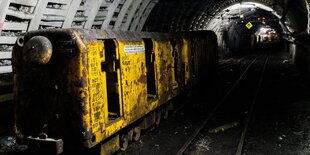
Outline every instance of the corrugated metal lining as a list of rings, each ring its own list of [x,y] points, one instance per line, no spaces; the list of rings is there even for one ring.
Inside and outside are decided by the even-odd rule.
[[[4,65],[7,67],[1,67],[0,72],[11,73],[10,65],[11,53],[14,44],[17,38],[21,33],[34,30],[56,28],[72,28],[95,29],[101,29],[141,31],[141,30],[148,15],[158,1],[156,0],[116,0],[112,1],[100,0],[35,0],[0,0],[0,66]],[[143,8],[138,6],[144,6]]]
[[[169,1],[160,1],[155,7],[153,11],[150,15],[145,25],[144,30],[151,31],[162,31],[160,32],[169,31],[180,31],[195,30],[199,30],[203,29],[204,24],[206,23],[220,11],[234,4],[245,2],[254,2],[262,4],[268,6],[274,10],[277,14],[282,15],[296,5],[288,5],[289,1],[277,0],[242,0],[244,1],[236,0],[194,0],[190,1],[186,0],[171,0]],[[305,6],[305,2],[310,0],[292,0],[293,3],[298,3]],[[286,17],[292,20],[301,20],[296,18]]]

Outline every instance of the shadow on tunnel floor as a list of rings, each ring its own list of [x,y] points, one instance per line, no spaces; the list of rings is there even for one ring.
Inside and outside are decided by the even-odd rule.
[[[291,59],[291,56],[287,53],[278,52],[273,54],[262,54],[271,56],[264,77],[263,83],[246,136],[243,154],[304,154],[309,153],[310,147],[310,115],[309,92],[305,81]],[[218,73],[212,78],[200,85],[200,87],[194,91],[193,96],[187,99],[185,106],[166,121],[146,132],[140,141],[132,144],[128,151],[124,152],[120,152],[117,154],[175,154],[207,116],[218,101],[233,84],[238,78],[249,62],[257,56],[257,53],[242,57],[238,56],[227,59],[221,59],[219,65]],[[184,154],[234,154],[242,126],[242,118],[246,115],[247,111],[243,108],[247,102],[245,99],[252,93],[251,86],[257,83],[258,73],[262,65],[263,61],[259,61],[253,67],[250,73],[242,83],[239,90],[233,96],[229,98],[230,102],[226,108],[221,108],[217,117],[207,124]],[[229,130],[217,133],[209,133],[208,131],[213,128],[236,120],[240,125]],[[234,112],[243,112],[243,115],[234,114]]]

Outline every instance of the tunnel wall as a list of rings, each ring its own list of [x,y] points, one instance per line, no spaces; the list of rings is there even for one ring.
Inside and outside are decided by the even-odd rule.
[[[310,81],[310,44],[309,46],[310,39],[309,35],[304,35],[302,41],[298,40],[290,43],[291,48],[290,49],[291,51],[289,52],[293,53],[294,59],[294,61],[297,66],[302,73],[303,73],[304,77]]]
[[[293,7],[288,8],[287,15],[287,25],[292,28],[291,29],[291,35],[292,37],[289,44],[290,44],[290,51],[293,55],[294,61],[297,66],[302,73],[309,82],[310,80],[310,37],[309,33],[310,15],[309,17],[310,12],[309,8],[310,0],[305,0],[304,4],[302,2],[292,5]]]
[[[206,29],[206,25],[211,19],[215,17],[217,13],[230,6],[240,3],[240,0],[197,0],[193,1],[183,0],[161,0],[155,7],[148,18],[143,30],[152,31],[185,31],[190,30],[192,31]],[[245,0],[241,2],[252,2],[263,4],[273,9],[275,13],[282,17],[281,20],[283,25],[287,27],[287,31],[284,35],[293,36],[291,35],[309,31],[307,28],[309,24],[309,6],[307,7],[306,3],[310,4],[309,0]],[[304,62],[310,61],[304,57],[304,60],[296,59],[301,62],[306,61]],[[240,44],[235,43],[234,47],[236,47]],[[296,56],[300,55],[297,49]],[[237,38],[234,42],[238,42]],[[222,43],[221,39],[219,43]],[[225,50],[224,53],[228,53]]]

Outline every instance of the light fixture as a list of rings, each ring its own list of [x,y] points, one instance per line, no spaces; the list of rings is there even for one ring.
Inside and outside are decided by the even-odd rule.
[[[267,34],[265,33],[269,30],[267,28],[263,27],[261,27],[259,31],[261,32],[259,33]]]

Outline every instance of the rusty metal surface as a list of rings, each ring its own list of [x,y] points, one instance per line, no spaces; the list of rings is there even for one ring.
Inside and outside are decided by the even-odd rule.
[[[79,145],[77,142],[84,138],[81,134],[83,131],[81,113],[83,109],[82,103],[86,100],[79,96],[86,83],[80,71],[79,73],[82,52],[70,54],[62,54],[62,48],[77,48],[76,46],[70,47],[61,47],[61,41],[69,41],[75,38],[72,30],[44,30],[42,31],[33,32],[25,34],[25,43],[34,36],[42,36],[46,37],[51,41],[54,48],[52,57],[47,64],[38,66],[30,66],[25,63],[23,57],[23,47],[16,45],[13,52],[13,58],[14,64],[13,68],[14,76],[14,95],[16,127],[16,134],[21,138],[25,135],[36,137],[40,132],[46,132],[49,137],[68,140]]]
[[[206,45],[217,37],[208,32],[201,32],[194,34],[172,34],[121,32],[98,30],[64,29],[52,29],[29,32],[24,35],[24,44],[15,44],[13,55],[15,117],[16,121],[15,131],[19,138],[30,136],[36,137],[43,132],[49,137],[56,139],[61,139],[67,144],[65,150],[73,150],[77,147],[81,148],[85,147],[90,148],[105,140],[169,101],[186,89],[198,82],[197,76],[203,76],[197,73],[206,71],[205,62],[215,58],[208,59],[208,53],[216,54],[215,48],[207,49],[215,45]],[[51,43],[53,51],[50,60],[35,66],[27,64],[24,58],[27,45],[35,36],[42,36],[48,39]],[[156,59],[154,59],[156,91],[155,97],[150,103],[147,92],[147,73],[145,53],[146,44],[142,38],[151,38],[152,50]],[[111,110],[109,106],[113,104],[108,93],[112,88],[118,95],[118,111],[116,119],[110,119]],[[114,81],[110,81],[112,77],[117,77]],[[37,54],[42,51],[34,50]],[[196,72],[195,78],[193,72]],[[112,57],[113,50],[115,53]]]

